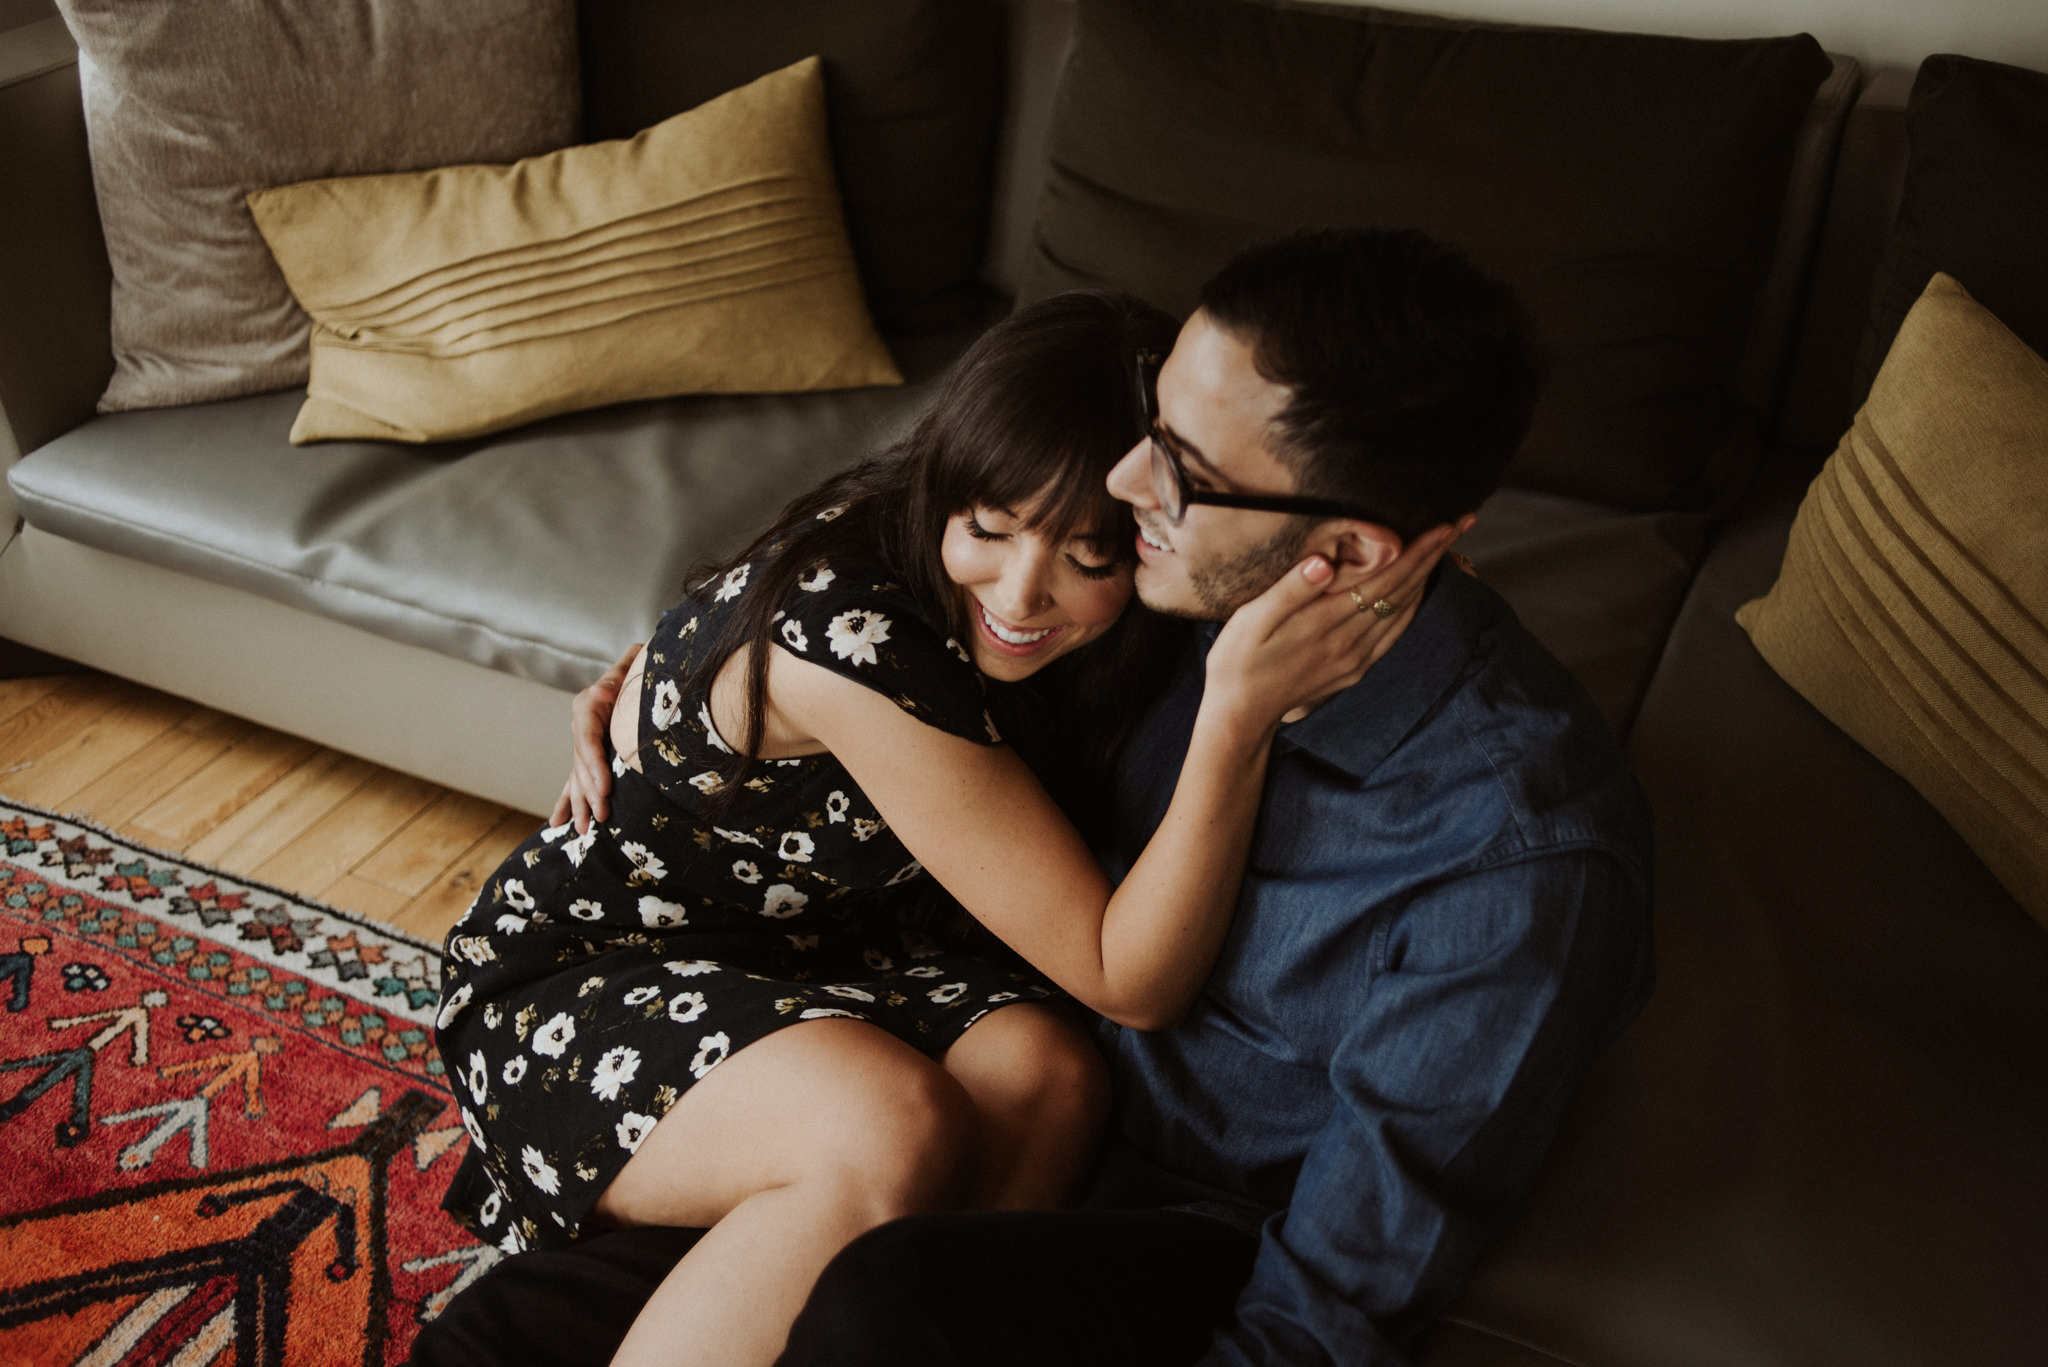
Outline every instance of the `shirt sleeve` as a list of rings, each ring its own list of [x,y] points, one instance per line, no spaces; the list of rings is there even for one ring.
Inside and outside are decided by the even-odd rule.
[[[1251,1281],[1238,1301],[1236,1321],[1214,1340],[1200,1367],[1392,1366],[1406,1360],[1399,1348],[1437,1316],[1467,1278],[1484,1246],[1520,1206],[1588,1062],[1639,1008],[1650,978],[1646,889],[1633,867],[1601,846],[1515,861],[1440,886],[1383,924],[1375,953],[1382,965],[1328,1066],[1335,1104],[1300,1168],[1289,1206],[1266,1220]]]
[[[820,564],[798,580],[776,625],[780,645],[791,654],[850,679],[882,695],[916,720],[983,745],[1001,744],[1003,739],[991,717],[981,678],[966,648],[929,622],[906,590],[861,564]]]

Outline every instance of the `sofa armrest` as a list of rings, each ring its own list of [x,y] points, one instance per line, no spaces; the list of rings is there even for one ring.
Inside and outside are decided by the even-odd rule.
[[[75,47],[60,18],[48,18],[0,34],[0,235],[0,456],[26,453],[90,418],[114,366],[109,336],[111,273],[99,219],[85,129]]]

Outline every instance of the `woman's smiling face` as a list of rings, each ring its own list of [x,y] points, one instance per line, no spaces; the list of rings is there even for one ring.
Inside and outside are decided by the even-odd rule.
[[[942,540],[941,558],[949,578],[959,587],[970,623],[972,657],[977,667],[987,676],[1010,683],[1022,679],[1110,630],[1132,595],[1132,566],[1116,558],[1116,550],[1087,535],[1056,540],[1030,526],[1032,508],[1013,510],[975,506],[949,518]]]

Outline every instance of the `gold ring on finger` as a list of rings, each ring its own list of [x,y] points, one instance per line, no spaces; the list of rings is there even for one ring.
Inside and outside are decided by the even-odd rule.
[[[1380,598],[1371,603],[1371,610],[1381,619],[1391,618],[1397,611],[1396,606],[1386,598]]]

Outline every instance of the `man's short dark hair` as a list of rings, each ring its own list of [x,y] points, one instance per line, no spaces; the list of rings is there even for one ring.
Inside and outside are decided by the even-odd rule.
[[[1276,454],[1295,472],[1300,492],[1361,505],[1404,539],[1475,509],[1496,488],[1524,433],[1540,386],[1541,361],[1527,316],[1511,289],[1476,269],[1460,251],[1416,230],[1354,229],[1307,232],[1243,252],[1207,283],[1198,303],[1213,322],[1251,346],[1260,375],[1293,391],[1277,420]]]

